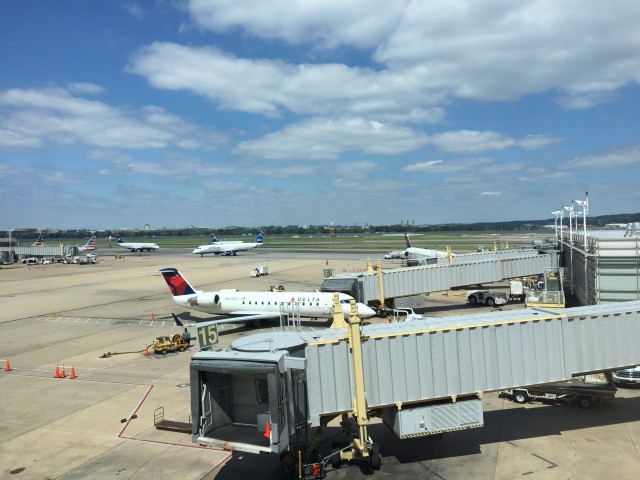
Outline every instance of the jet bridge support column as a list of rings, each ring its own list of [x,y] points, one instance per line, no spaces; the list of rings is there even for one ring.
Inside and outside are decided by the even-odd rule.
[[[374,444],[369,437],[367,428],[369,421],[365,394],[364,371],[362,347],[362,334],[360,328],[361,320],[357,313],[357,306],[355,300],[350,301],[351,313],[347,321],[349,346],[352,354],[355,391],[355,397],[352,401],[353,408],[352,413],[358,429],[357,435],[353,433],[347,414],[343,414],[341,424],[347,433],[347,437],[351,443],[351,448],[333,452],[332,455],[336,455],[332,462],[355,460],[368,460],[375,471],[381,467],[381,458],[378,445]]]

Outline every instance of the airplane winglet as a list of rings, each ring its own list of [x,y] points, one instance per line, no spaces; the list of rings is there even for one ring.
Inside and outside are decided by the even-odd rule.
[[[183,327],[184,325],[177,316],[173,312],[172,315],[174,319],[176,326]]]

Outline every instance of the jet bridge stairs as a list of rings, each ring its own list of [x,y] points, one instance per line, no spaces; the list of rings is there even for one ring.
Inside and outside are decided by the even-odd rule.
[[[561,381],[587,374],[620,369],[640,363],[640,301],[556,310],[536,308],[440,318],[426,318],[396,323],[361,325],[358,315],[352,313],[344,327],[313,331],[274,331],[247,336],[237,340],[228,348],[216,351],[200,351],[193,356],[190,367],[191,377],[192,439],[196,443],[244,451],[280,454],[284,459],[293,452],[293,462],[318,462],[322,467],[352,459],[366,460],[379,467],[379,448],[366,432],[369,419],[377,415],[401,439],[483,426],[482,393]],[[323,460],[313,460],[305,444],[317,430],[339,416],[352,444],[346,448],[338,448]]]

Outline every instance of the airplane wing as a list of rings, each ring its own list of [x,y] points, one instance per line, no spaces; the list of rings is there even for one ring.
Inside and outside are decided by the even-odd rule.
[[[233,312],[228,315],[236,315],[231,317],[226,317],[214,320],[202,322],[195,322],[183,323],[173,312],[172,314],[176,326],[183,326],[190,327],[195,326],[200,327],[210,325],[216,325],[226,323],[242,323],[255,320],[280,318],[278,314],[268,313],[260,313],[250,312],[252,313]]]

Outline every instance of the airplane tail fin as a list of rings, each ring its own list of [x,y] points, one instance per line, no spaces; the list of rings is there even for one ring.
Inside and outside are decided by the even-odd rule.
[[[85,247],[95,247],[96,240],[96,236],[94,234],[87,242],[85,245]]]
[[[44,242],[44,233],[40,233],[37,239],[33,245],[34,246],[42,246]]]
[[[177,316],[173,312],[172,314],[173,318],[176,325],[176,326],[183,327],[184,325]]]
[[[409,238],[409,234],[407,233],[404,234],[405,238],[406,248],[412,248]]]
[[[123,243],[123,240],[120,234],[117,234],[116,244],[117,243]]]
[[[218,243],[219,241],[215,235],[216,234],[211,234],[211,241],[212,245],[214,243]]]
[[[173,296],[177,296],[190,295],[197,293],[191,286],[188,282],[180,273],[177,269],[173,268],[167,268],[160,270]]]
[[[264,239],[264,232],[262,231],[261,230],[256,238],[255,243],[260,244],[262,244]]]

